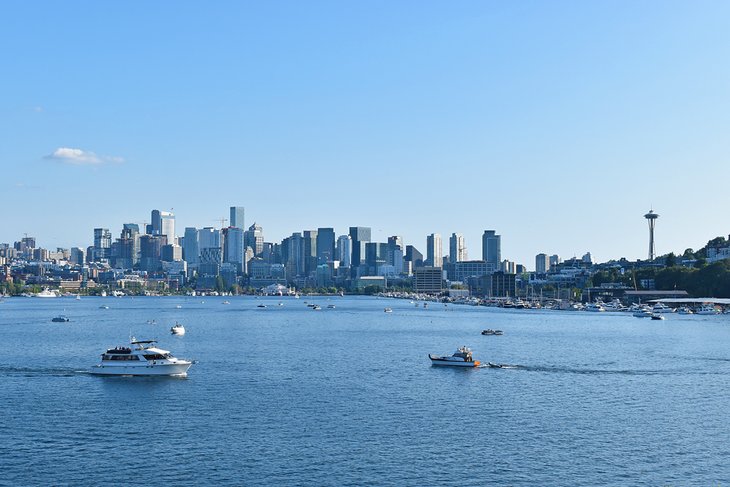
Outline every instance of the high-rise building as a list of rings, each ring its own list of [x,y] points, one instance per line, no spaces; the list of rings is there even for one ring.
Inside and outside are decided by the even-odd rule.
[[[287,276],[290,278],[303,276],[305,272],[304,240],[301,233],[296,232],[282,242],[282,247],[286,247],[287,254],[286,259],[286,268]]]
[[[317,264],[317,242],[318,230],[305,230],[303,233],[305,264],[305,275],[308,276],[316,270]]]
[[[357,275],[357,269],[364,260],[365,254],[365,244],[371,241],[371,227],[350,227],[349,232],[351,239],[352,252],[351,257],[351,274],[353,277]]]
[[[427,236],[427,245],[426,266],[441,268],[442,264],[442,240],[440,234],[434,234]]]
[[[220,230],[210,227],[206,227],[198,231],[198,238],[200,253],[200,263],[204,263],[208,264],[212,263],[219,264],[222,262],[222,256],[221,235]]]
[[[232,206],[230,209],[230,220],[229,222],[231,227],[239,228],[245,231],[244,220],[245,212],[243,207]]]
[[[316,242],[317,256],[317,261],[318,265],[326,264],[335,260],[335,233],[333,228],[319,228],[317,232]]]
[[[254,222],[244,234],[244,248],[251,248],[256,256],[260,257],[263,253],[264,239],[263,231],[261,226]]]
[[[199,261],[199,249],[198,230],[194,227],[186,227],[185,230],[183,242],[183,259],[189,264],[197,264]]]
[[[117,243],[117,254],[115,260],[115,267],[123,269],[131,269],[138,263],[140,251],[140,243],[139,226],[136,224],[128,223],[123,225],[122,231]]]
[[[336,254],[336,258],[340,263],[341,267],[351,267],[352,241],[350,235],[340,235],[337,240]]]
[[[452,263],[460,262],[468,260],[464,237],[463,238],[463,234],[453,233],[450,239],[449,258],[449,262]]]
[[[419,251],[412,245],[406,245],[406,254],[404,260],[411,263],[412,270],[424,266],[423,254]]]
[[[224,229],[223,228],[224,243],[223,262],[237,265],[238,272],[245,272],[245,263],[244,232],[241,228],[233,227],[229,227]]]
[[[551,270],[562,262],[561,258],[556,254],[549,256],[549,262],[550,268]]]
[[[77,247],[72,247],[70,253],[70,262],[76,265],[83,265],[85,261],[85,253],[84,249]]]
[[[140,270],[153,273],[161,269],[161,258],[162,248],[165,244],[166,240],[164,236],[158,235],[145,235],[140,237]]]
[[[174,243],[175,235],[175,217],[173,213],[165,211],[156,210],[152,210],[151,217],[152,235],[158,235],[165,236],[168,243]]]
[[[496,234],[495,230],[485,230],[482,239],[482,259],[491,267],[491,271],[495,271],[499,268],[501,261],[501,236]]]
[[[94,252],[93,261],[107,261],[111,255],[111,246],[112,240],[111,233],[108,229],[102,228],[94,228]]]
[[[541,253],[536,255],[535,260],[536,263],[535,266],[536,273],[541,274],[548,272],[550,266],[547,254]]]

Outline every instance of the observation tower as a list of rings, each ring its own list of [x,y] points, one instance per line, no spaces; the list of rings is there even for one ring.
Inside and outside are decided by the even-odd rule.
[[[652,208],[648,213],[643,216],[648,220],[649,230],[649,252],[648,257],[650,261],[653,261],[655,257],[654,236],[654,230],[656,219],[660,216],[652,211],[654,210]]]

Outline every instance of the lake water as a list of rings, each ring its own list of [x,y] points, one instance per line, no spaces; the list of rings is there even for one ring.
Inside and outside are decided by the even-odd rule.
[[[670,316],[664,321],[637,319],[628,314],[491,309],[431,303],[427,310],[405,301],[354,297],[312,298],[111,297],[72,299],[11,298],[0,303],[0,485],[123,485],[140,484],[205,485],[581,485],[714,486],[730,484],[730,316]],[[86,373],[106,348],[127,343],[129,337],[158,338],[160,347],[199,361],[185,378],[99,377]],[[471,346],[477,360],[518,365],[510,369],[462,369],[431,367],[427,353],[451,353],[459,345]],[[185,337],[170,336],[169,327],[177,320],[187,326]],[[502,328],[504,336],[480,336],[483,328]],[[70,323],[51,323],[51,317],[63,313],[72,318]],[[324,309],[313,312],[304,301],[319,303]]]

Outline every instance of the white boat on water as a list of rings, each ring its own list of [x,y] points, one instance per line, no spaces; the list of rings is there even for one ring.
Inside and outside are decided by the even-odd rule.
[[[720,310],[716,308],[714,304],[708,303],[704,303],[696,312],[697,315],[715,315],[720,314]]]
[[[33,296],[43,298],[54,298],[58,297],[58,294],[54,291],[49,290],[48,288],[44,288],[41,292],[37,293]]]
[[[91,373],[99,375],[161,376],[186,376],[188,368],[192,365],[192,361],[175,358],[170,351],[160,349],[154,346],[156,340],[143,340],[139,341],[132,338],[129,347],[116,347],[101,354],[101,363],[91,368]]]
[[[181,324],[177,322],[172,326],[170,330],[173,335],[184,336],[186,331],[185,327]]]
[[[654,313],[673,313],[674,309],[660,302],[654,305],[652,309],[653,314]]]
[[[391,313],[393,312],[392,308],[386,307],[385,309],[384,307],[384,312],[387,313]]]
[[[678,314],[687,315],[694,314],[694,313],[690,308],[686,306],[681,306],[677,311]]]
[[[446,355],[442,356],[432,355],[428,355],[433,365],[442,366],[475,367],[479,366],[480,362],[473,360],[472,352],[470,348],[463,346],[458,349],[450,356]]]

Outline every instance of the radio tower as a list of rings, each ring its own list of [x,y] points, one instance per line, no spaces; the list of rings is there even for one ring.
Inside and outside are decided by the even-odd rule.
[[[654,232],[655,222],[659,215],[653,212],[652,208],[648,213],[643,216],[648,220],[649,230],[649,252],[648,256],[650,261],[653,261],[655,257],[654,236]]]

